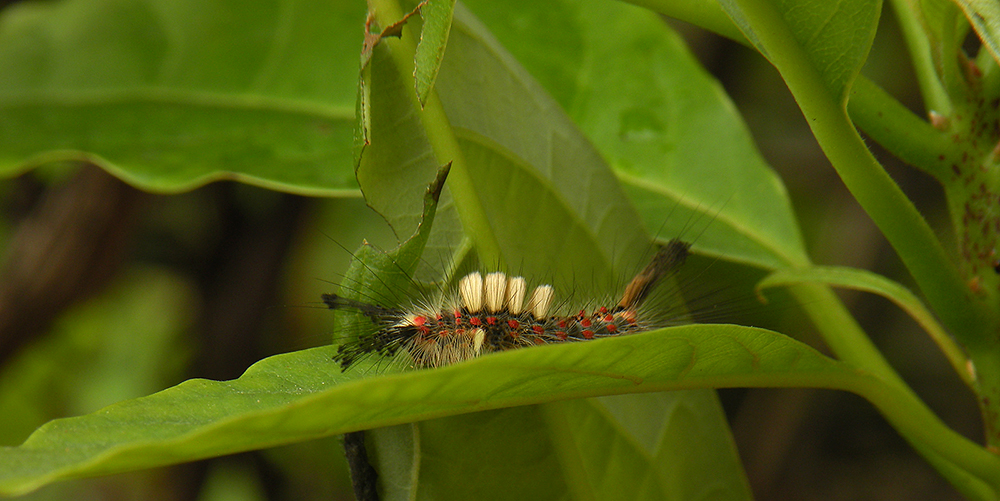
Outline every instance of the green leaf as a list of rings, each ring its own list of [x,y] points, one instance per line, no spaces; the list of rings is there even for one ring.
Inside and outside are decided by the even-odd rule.
[[[415,69],[414,75],[417,95],[421,105],[426,104],[427,98],[433,88],[448,42],[452,21],[455,0],[432,0],[422,7],[420,11],[424,21],[421,31],[420,41],[417,46],[414,65]]]
[[[626,395],[565,401],[433,420],[369,431],[370,456],[380,471],[391,471],[394,478],[413,479],[409,484],[387,483],[384,499],[650,499],[752,499],[736,455],[721,456],[713,451],[731,449],[730,437],[717,431],[726,421],[714,393],[702,391],[679,391],[644,395]],[[490,475],[482,475],[482,465],[489,465]]]
[[[676,33],[656,15],[641,9],[608,2],[553,2],[545,4],[523,0],[511,4],[479,1],[468,2],[504,43],[565,109],[612,166],[649,232],[665,240],[680,235],[693,239],[695,252],[769,269],[808,263],[786,189],[758,152],[749,131],[721,86],[699,65]],[[537,51],[538,46],[552,47],[546,51]]]
[[[716,430],[726,427],[725,416],[715,393],[700,391],[678,391],[653,394],[640,399],[638,395],[619,395],[593,399],[556,402],[543,406],[549,426],[553,428],[568,427],[572,434],[552,434],[563,441],[557,449],[563,465],[578,467],[583,471],[567,471],[566,475],[572,482],[581,481],[580,489],[589,489],[588,497],[578,495],[576,499],[753,499],[736,454],[723,455],[711,451],[732,449],[731,437]],[[658,420],[646,419],[642,416],[658,416]]]
[[[949,360],[957,374],[971,387],[974,383],[975,375],[969,372],[968,358],[918,297],[905,287],[880,275],[861,269],[842,267],[831,267],[816,266],[808,268],[780,270],[769,275],[757,284],[758,291],[767,288],[809,282],[814,282],[868,292],[880,295],[893,302],[913,318],[932,338]]]
[[[969,22],[981,40],[983,45],[990,53],[996,62],[1000,65],[1000,5],[993,1],[975,0],[954,0],[964,12]]]
[[[187,190],[218,179],[234,179],[278,190],[314,195],[340,195],[357,193],[350,162],[357,60],[364,17],[363,3],[313,0],[253,0],[249,2],[181,0],[142,0],[131,2],[68,0],[61,2],[27,2],[4,10],[0,23],[0,145],[0,175],[11,176],[48,161],[89,159],[142,190],[171,193]]]
[[[585,343],[545,346],[487,356],[450,367],[367,378],[374,366],[362,363],[344,374],[332,359],[334,347],[322,347],[268,358],[254,365],[238,380],[220,382],[195,379],[151,396],[116,404],[90,415],[53,421],[40,428],[20,447],[0,448],[0,494],[24,493],[56,480],[135,470],[337,434],[476,411],[614,393],[628,393],[738,385],[743,386],[799,385],[858,389],[861,379],[876,385],[872,379],[785,336],[760,329],[715,325],[693,325]],[[582,457],[594,460],[593,452]]]

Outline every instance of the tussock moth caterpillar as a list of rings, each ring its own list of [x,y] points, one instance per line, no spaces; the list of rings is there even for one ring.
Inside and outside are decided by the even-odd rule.
[[[630,280],[620,295],[604,304],[577,305],[570,310],[567,298],[557,302],[555,289],[550,285],[538,285],[529,291],[528,283],[523,277],[497,272],[486,273],[474,272],[465,275],[452,290],[421,301],[408,302],[402,294],[391,293],[389,297],[367,291],[362,279],[347,279],[347,294],[322,294],[322,300],[332,310],[360,312],[358,322],[368,322],[374,327],[342,341],[334,358],[346,370],[360,359],[370,356],[393,358],[408,357],[408,364],[418,368],[442,366],[470,359],[484,354],[544,344],[581,341],[636,333],[678,323],[669,313],[646,302],[653,290],[676,272],[688,257],[690,244],[679,239],[674,239],[661,246],[647,265]],[[406,255],[404,247],[411,245],[410,254],[421,251],[434,214],[437,197],[448,169],[443,169],[438,179],[428,188],[423,221],[415,235],[395,252],[400,256]],[[389,272],[404,276],[406,282],[413,282],[406,267],[393,256],[381,253],[379,265],[363,265],[368,273],[384,286],[389,284],[377,275],[388,268]]]
[[[582,308],[572,315],[551,314],[555,291],[551,285],[539,285],[528,295],[524,277],[510,277],[499,271],[484,276],[476,271],[460,279],[457,297],[444,298],[441,306],[388,307],[370,304],[332,294],[323,294],[322,300],[331,309],[351,308],[365,314],[379,329],[339,346],[336,359],[345,370],[359,358],[369,354],[391,357],[402,351],[408,354],[416,367],[435,367],[463,361],[483,354],[549,343],[581,341],[640,332],[661,325],[647,321],[640,308],[658,282],[673,273],[686,260],[690,244],[674,238],[659,250],[649,264],[628,283],[617,305],[599,307],[591,311]]]

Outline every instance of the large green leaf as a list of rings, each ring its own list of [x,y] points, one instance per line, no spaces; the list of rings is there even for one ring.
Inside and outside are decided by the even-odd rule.
[[[68,0],[61,2],[27,2],[5,9],[0,26],[0,174],[11,176],[47,160],[89,159],[143,190],[177,193],[217,179],[236,179],[270,188],[306,194],[334,195],[357,192],[349,163],[356,77],[364,14],[364,3],[305,0],[200,1],[150,0],[127,2],[104,0]]]
[[[736,455],[705,454],[709,451],[733,447],[728,435],[717,433],[725,419],[713,392],[687,390],[643,395],[622,395],[589,399],[578,399],[439,419],[377,430],[373,456],[383,470],[393,471],[396,478],[417,478],[409,484],[387,484],[383,499],[650,499],[751,499]],[[484,475],[482,465],[489,465],[490,475]],[[506,437],[503,441],[492,440],[494,436]],[[510,433],[515,426],[520,432]]]
[[[404,423],[474,411],[614,393],[629,393],[718,386],[818,385],[859,390],[878,381],[783,335],[758,329],[733,326],[694,325],[593,342],[548,346],[503,353],[440,369],[367,377],[379,362],[362,363],[344,374],[331,359],[335,348],[323,347],[268,358],[254,365],[240,379],[223,382],[192,380],[151,396],[116,404],[90,415],[53,421],[39,429],[20,447],[0,449],[0,493],[20,494],[55,480],[140,469],[315,438],[349,431]],[[591,462],[603,457],[604,451],[582,451],[579,456]]]
[[[551,2],[543,5],[526,0],[502,3],[474,0],[469,3],[496,35],[560,103],[615,170],[628,195],[641,214],[648,231],[665,240],[681,234],[694,240],[694,251],[772,270],[808,262],[785,187],[761,156],[740,116],[720,85],[697,62],[674,31],[658,17],[647,11],[611,2]]]
[[[734,447],[730,437],[716,431],[726,426],[721,406],[711,391],[678,391],[644,396],[628,394],[591,399],[557,402],[543,406],[549,426],[553,428],[567,427],[572,433],[552,433],[561,442],[557,448],[563,463],[580,470],[565,473],[576,489],[593,495],[578,495],[576,499],[752,499],[736,454],[705,454],[706,450],[725,450]],[[645,416],[658,416],[653,421]],[[716,475],[706,475],[710,471]]]
[[[809,347],[786,336],[759,329],[721,325],[691,325],[593,342],[553,345],[491,355],[446,368],[369,377],[379,362],[363,363],[344,374],[332,360],[333,347],[323,347],[271,357],[252,366],[240,379],[223,382],[193,380],[148,397],[118,403],[90,415],[53,421],[39,429],[22,446],[0,448],[0,494],[24,493],[56,480],[140,469],[320,437],[354,430],[399,424],[469,412],[606,394],[647,392],[706,387],[749,386],[796,386],[838,388],[857,392],[884,410],[895,409],[908,417],[893,421],[995,486],[1000,475],[1000,460],[947,429],[931,415],[874,376],[825,357]],[[657,430],[638,415],[628,415],[603,402],[604,414],[618,414],[615,423],[640,422],[632,429],[640,448],[649,447]],[[586,464],[607,458],[607,450],[586,447],[576,458]],[[656,396],[643,403],[648,406],[663,405]],[[618,441],[613,436],[601,435],[592,439]],[[479,479],[466,477],[462,489]],[[593,430],[586,422],[571,425]]]

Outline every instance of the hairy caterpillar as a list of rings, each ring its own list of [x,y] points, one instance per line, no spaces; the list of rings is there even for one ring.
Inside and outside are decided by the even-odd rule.
[[[569,315],[550,314],[556,292],[551,285],[538,285],[529,296],[524,277],[509,277],[501,272],[488,273],[485,277],[478,272],[470,273],[459,281],[457,293],[441,299],[434,306],[388,307],[359,301],[334,294],[323,294],[322,300],[331,309],[353,309],[362,313],[378,327],[376,331],[364,334],[339,346],[336,359],[345,370],[361,357],[371,354],[392,357],[403,351],[407,353],[416,367],[435,367],[463,361],[483,354],[550,343],[580,341],[640,332],[664,325],[648,318],[641,308],[655,286],[664,278],[673,274],[686,260],[691,245],[675,238],[659,249],[649,264],[628,283],[617,304],[598,307],[590,311],[580,309]]]
[[[421,259],[435,216],[438,200],[450,167],[446,164],[428,187],[424,200],[424,210],[416,232],[397,249],[387,254],[366,244],[359,250],[338,294],[322,294],[322,301],[331,310],[356,313],[339,327],[340,342],[334,358],[345,371],[359,360],[371,356],[400,360],[413,367],[436,367],[460,362],[485,354],[544,344],[582,341],[636,333],[691,321],[677,290],[662,294],[652,294],[658,285],[668,283],[688,257],[691,245],[677,237],[658,247],[651,261],[629,281],[620,294],[603,303],[571,304],[573,294],[558,300],[555,288],[550,285],[538,285],[529,293],[528,283],[524,278],[499,272],[466,274],[452,290],[440,290],[437,295],[416,300],[406,290],[418,285],[411,273]]]

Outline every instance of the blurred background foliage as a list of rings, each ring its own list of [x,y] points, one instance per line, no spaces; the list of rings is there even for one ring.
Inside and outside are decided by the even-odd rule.
[[[191,378],[232,379],[255,361],[270,355],[330,342],[330,316],[317,301],[321,293],[330,291],[349,262],[351,250],[364,239],[386,248],[395,246],[394,234],[358,195],[335,198],[303,198],[226,180],[173,196],[142,193],[94,166],[62,163],[45,165],[0,183],[0,234],[6,254],[0,286],[0,380],[0,445],[18,445],[34,429],[50,419],[87,413],[117,401],[149,394]],[[721,391],[748,476],[758,499],[958,499],[958,495],[864,400],[850,394],[804,389]],[[866,268],[908,284],[908,275],[873,224],[845,190],[821,152],[777,72],[752,50],[687,24],[666,20],[680,32],[705,67],[722,83],[747,122],[765,158],[778,171],[789,189],[814,262]],[[352,499],[338,438],[332,438],[161,469],[51,485],[26,499],[146,499],[157,500]],[[844,297],[863,326],[925,402],[954,429],[977,441],[982,434],[974,400],[931,342],[907,316],[879,297],[845,292]],[[886,10],[864,73],[920,115],[920,97],[894,17]],[[930,178],[902,165],[871,142],[881,162],[947,241],[947,219],[940,187]],[[802,317],[776,297],[777,308],[764,310],[749,303],[722,320],[768,327],[821,346]],[[748,290],[763,272],[696,258],[689,267],[709,289]],[[24,277],[17,273],[27,260],[42,260],[45,273]],[[350,34],[360,47],[364,18],[359,6],[356,32]],[[357,73],[337,77],[351,82]]]

